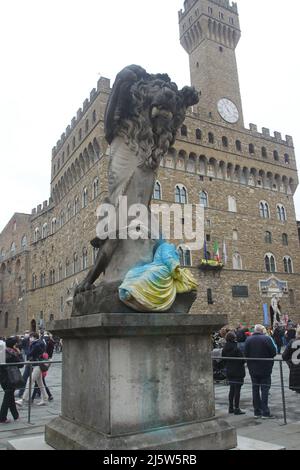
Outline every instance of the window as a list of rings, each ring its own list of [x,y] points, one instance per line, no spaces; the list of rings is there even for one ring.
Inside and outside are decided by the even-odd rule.
[[[242,270],[242,259],[239,253],[237,251],[233,256],[233,269],[236,270]]]
[[[269,207],[268,203],[264,201],[261,201],[259,206],[260,208],[260,214],[261,218],[268,219],[270,218],[270,214]]]
[[[157,181],[155,184],[154,188],[153,199],[156,200],[160,200],[162,199],[161,190],[161,184]]]
[[[49,319],[50,322],[54,321],[54,314],[50,314]]]
[[[15,254],[16,250],[16,245],[14,241],[11,245],[11,249],[10,250],[12,255]]]
[[[68,258],[66,259],[65,272],[65,277],[68,277],[70,274],[70,262]]]
[[[225,136],[223,136],[222,139],[222,143],[223,147],[227,148],[228,146],[228,138]]]
[[[213,9],[210,7],[208,7],[208,13],[212,15],[213,13]]]
[[[267,272],[272,273],[270,272],[275,273],[276,271],[276,263],[274,255],[270,253],[269,253],[265,255],[265,268]]]
[[[79,200],[78,195],[76,198],[75,196],[74,203],[74,215],[78,214],[79,210]]]
[[[207,299],[208,305],[213,305],[214,301],[213,303],[212,290],[210,287],[208,290],[207,288]]]
[[[80,127],[79,132],[79,141],[83,140],[82,139],[82,130]]]
[[[183,125],[181,128],[181,136],[186,137],[187,137],[187,126]]]
[[[254,154],[255,152],[254,144],[250,143],[252,144],[249,144],[249,152],[250,154]]]
[[[70,147],[68,144],[67,149],[67,156],[71,155],[70,154]]]
[[[88,264],[88,253],[86,248],[83,249],[82,260],[82,267],[84,271],[87,268]]]
[[[21,240],[21,248],[24,249],[26,248],[27,244],[27,239],[26,235],[24,235]]]
[[[8,327],[8,318],[9,320],[8,312],[6,312],[5,315],[5,321],[4,324],[5,322],[4,327],[6,330]]]
[[[97,178],[96,177],[93,183],[93,198],[96,199],[98,197],[99,193],[99,179]]]
[[[285,154],[284,156],[285,164],[289,165],[290,163],[290,158],[288,154]]]
[[[68,222],[71,218],[71,205],[70,201],[67,205],[67,220]]]
[[[191,257],[191,252],[189,248],[184,246],[180,246],[178,249],[179,258],[180,260],[180,264],[184,266],[192,266]]]
[[[237,139],[235,144],[236,146],[236,150],[240,152],[242,150],[242,146],[240,141],[238,140]]]
[[[93,112],[93,122],[95,123],[97,118],[96,111],[95,109]]]
[[[187,191],[185,187],[181,185],[176,185],[175,192],[175,201],[176,203],[187,204]]]
[[[294,290],[290,289],[289,292],[289,297],[290,305],[295,305],[295,297]]]
[[[279,154],[277,150],[276,149],[273,153],[273,156],[275,161],[279,161]]]
[[[87,133],[89,129],[89,122],[88,118],[85,122],[85,132]]]
[[[53,235],[56,231],[56,229],[57,221],[55,217],[53,220],[52,218],[51,225],[51,232]]]
[[[55,282],[55,270],[53,269],[51,270],[50,271],[50,284],[54,284]]]
[[[200,194],[200,206],[205,207],[205,208],[208,207],[208,194],[204,191],[203,190]]]
[[[42,237],[43,239],[47,237],[48,228],[47,223],[45,223],[42,228]]]
[[[238,231],[237,230],[233,230],[233,241],[237,241],[238,239]]]
[[[60,227],[62,227],[65,223],[65,215],[63,211],[62,211],[60,215]]]
[[[220,19],[224,19],[224,14],[221,12],[219,12],[219,17]]]
[[[214,134],[210,132],[208,135],[208,139],[209,143],[214,144]]]
[[[73,272],[74,274],[78,272],[78,257],[77,253],[74,253],[73,258]]]
[[[263,146],[261,150],[262,156],[263,158],[267,158],[267,149],[264,147]]]
[[[40,275],[40,287],[45,287],[46,281],[46,275],[43,271]]]
[[[61,281],[63,277],[62,268],[62,263],[59,263],[59,267],[58,271],[59,275],[59,281]]]
[[[83,208],[87,207],[88,203],[88,192],[87,188],[84,188],[82,195],[82,206]]]
[[[289,256],[285,256],[283,262],[284,260],[284,269],[285,273],[292,274],[293,272],[293,265],[292,260]]]
[[[211,240],[211,235],[210,234],[206,234],[206,242],[210,242]]]
[[[198,140],[202,140],[202,131],[200,129],[196,129],[196,139]]]
[[[265,243],[270,244],[272,244],[272,236],[271,232],[267,231],[265,233]]]
[[[32,289],[36,289],[37,287],[37,277],[34,273],[32,276]]]
[[[287,220],[285,207],[283,205],[279,204],[277,206],[277,216],[278,220],[283,221],[281,222],[285,222]]]
[[[228,199],[228,211],[231,212],[235,212],[236,214],[237,210],[237,205],[235,197],[231,196],[229,196]]]
[[[75,135],[72,140],[72,148],[74,151],[76,144],[76,142]]]
[[[234,19],[231,17],[229,17],[229,23],[232,25],[234,25]]]
[[[282,236],[282,243],[284,246],[288,246],[288,235],[285,233],[283,233]]]
[[[62,156],[62,164],[64,164],[65,158],[65,154],[63,151]]]

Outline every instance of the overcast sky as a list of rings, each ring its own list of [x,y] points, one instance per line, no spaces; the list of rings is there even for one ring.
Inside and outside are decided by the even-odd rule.
[[[32,208],[49,198],[50,188],[51,150],[101,75],[114,80],[116,73],[125,66],[135,62],[151,72],[167,72],[180,87],[190,83],[188,57],[180,45],[178,37],[178,10],[183,8],[183,0],[2,0],[0,23],[1,64],[0,85],[0,157],[1,161],[0,208],[0,230],[2,230],[14,212],[31,212]],[[300,77],[299,26],[300,2],[295,0],[238,0],[242,36],[237,51],[237,56],[245,122],[246,126],[251,122],[258,124],[259,128],[266,127],[294,137],[298,166],[300,167],[299,91]],[[295,198],[297,216],[300,221],[300,189]]]

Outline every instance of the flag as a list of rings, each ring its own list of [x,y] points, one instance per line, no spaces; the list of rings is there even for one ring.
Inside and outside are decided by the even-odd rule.
[[[214,252],[215,260],[219,262],[221,261],[220,258],[220,256],[219,245],[217,241],[215,241],[214,246]]]
[[[224,238],[223,243],[223,264],[226,265],[228,260],[227,251],[225,240]]]
[[[204,257],[207,262],[208,260],[207,245],[206,240],[205,239],[204,244]]]

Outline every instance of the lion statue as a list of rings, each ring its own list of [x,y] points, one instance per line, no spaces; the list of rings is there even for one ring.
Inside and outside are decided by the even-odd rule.
[[[150,216],[150,204],[158,170],[161,160],[173,145],[175,141],[177,131],[184,121],[188,107],[196,104],[199,100],[198,94],[194,88],[186,87],[179,91],[177,85],[171,81],[168,75],[164,74],[151,75],[138,65],[132,65],[125,68],[117,75],[107,106],[105,114],[105,137],[110,147],[110,158],[108,170],[108,197],[105,202],[112,205],[118,212],[120,196],[126,196],[128,206],[135,204],[141,204],[147,207]],[[94,265],[87,276],[75,290],[75,296],[94,287],[94,283],[101,274],[105,273],[105,282],[113,282],[121,284],[128,270],[137,264],[151,262],[153,258],[153,248],[157,241],[150,238],[137,240],[125,239],[121,237],[111,238],[97,232],[97,237],[90,243],[95,247],[100,248]],[[117,226],[117,233],[127,228]]]

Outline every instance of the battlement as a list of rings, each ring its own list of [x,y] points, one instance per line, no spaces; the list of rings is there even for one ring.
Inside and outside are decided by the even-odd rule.
[[[52,150],[52,158],[54,158],[57,154],[73,130],[92,104],[100,92],[110,92],[110,80],[104,77],[100,77],[97,83],[97,89],[93,88],[90,93],[90,97],[83,102],[82,108],[79,108],[76,114],[76,117],[72,117],[71,124],[67,126],[66,130],[61,136]]]
[[[43,204],[41,204],[37,205],[37,207],[32,209],[31,214],[31,215],[36,216],[34,215],[39,215],[48,210],[51,208],[53,201],[52,197],[51,197],[47,200],[43,201]]]
[[[228,10],[232,13],[238,14],[238,12],[237,3],[233,2],[231,4],[229,0],[209,0],[210,2]],[[180,19],[185,16],[192,7],[196,4],[198,0],[185,0],[184,5],[184,9],[179,11],[179,19]]]
[[[263,127],[261,132],[258,131],[258,127],[256,124],[250,123],[249,126],[249,130],[252,135],[253,133],[253,136],[257,137],[261,136],[276,142],[278,143],[285,144],[289,147],[294,147],[294,145],[292,136],[286,135],[284,140],[281,133],[277,131],[274,131],[274,135],[272,136],[270,132],[270,129],[268,128]]]

